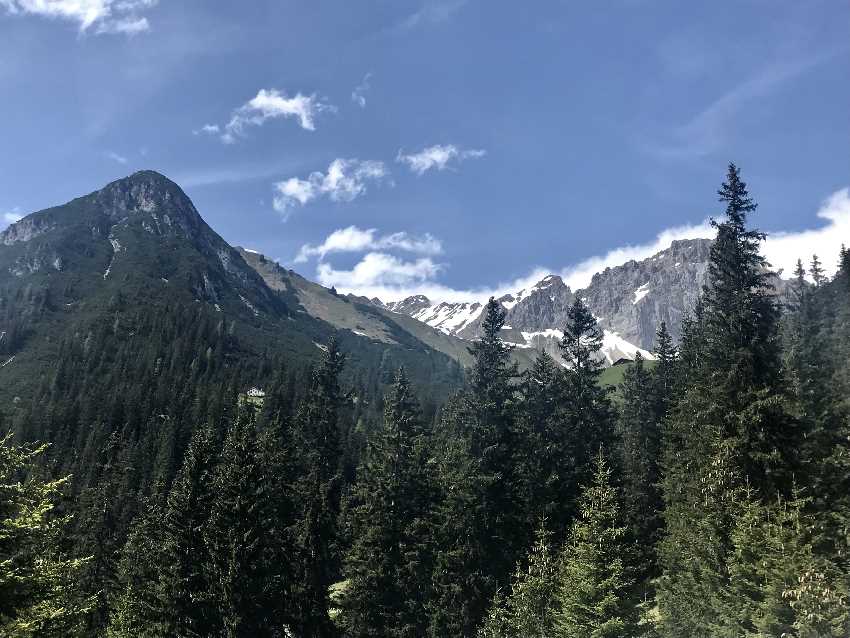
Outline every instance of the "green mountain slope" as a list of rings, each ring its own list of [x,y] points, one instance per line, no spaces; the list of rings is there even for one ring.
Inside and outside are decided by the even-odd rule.
[[[317,357],[323,344],[335,334],[350,357],[350,376],[378,375],[378,382],[389,379],[394,369],[404,364],[415,383],[442,396],[453,390],[462,376],[458,361],[390,321],[382,322],[380,313],[373,314],[374,324],[362,330],[333,319],[334,313],[284,288],[272,289],[240,253],[221,238],[203,220],[180,186],[154,171],[143,171],[112,183],[98,191],[56,207],[33,213],[0,233],[0,400],[7,406],[12,398],[28,402],[38,384],[49,383],[61,343],[84,341],[95,329],[128,324],[125,343],[132,344],[132,318],[177,310],[223,324],[235,345],[229,355],[232,366],[275,356],[293,365],[306,365]]]

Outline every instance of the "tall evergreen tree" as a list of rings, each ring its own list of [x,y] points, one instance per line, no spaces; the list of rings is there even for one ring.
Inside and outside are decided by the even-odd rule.
[[[809,274],[816,287],[819,287],[825,283],[826,279],[825,272],[817,255],[815,253],[812,257],[810,265]]]
[[[760,496],[790,490],[797,465],[795,455],[801,444],[801,431],[790,411],[790,398],[783,378],[777,331],[778,312],[771,288],[767,264],[758,251],[764,234],[746,228],[747,214],[756,209],[736,166],[730,165],[726,180],[718,194],[726,206],[726,219],[716,224],[717,238],[712,246],[708,280],[694,318],[685,325],[679,369],[684,382],[683,391],[673,407],[665,426],[664,485],[666,534],[660,551],[664,574],[659,584],[663,634],[671,636],[695,635],[728,612],[721,594],[729,589],[729,558],[733,547],[728,533],[735,519],[737,494],[742,484],[750,484]]]
[[[221,629],[220,616],[210,595],[212,587],[209,578],[210,555],[202,533],[214,501],[212,487],[218,445],[211,427],[201,426],[194,434],[185,455],[182,466],[163,504],[155,497],[149,499],[146,507],[135,521],[123,550],[120,563],[118,595],[112,605],[110,636],[128,638],[132,636],[196,638],[213,634]]]
[[[327,345],[323,359],[312,375],[308,396],[302,402],[295,420],[295,435],[297,443],[298,476],[293,487],[293,494],[298,506],[297,519],[292,529],[295,548],[293,623],[296,634],[308,638],[326,638],[334,636],[337,632],[329,616],[329,589],[339,574],[339,558],[337,544],[342,483],[341,462],[342,458],[340,416],[343,400],[339,378],[345,359],[334,338]]]
[[[542,521],[534,544],[528,557],[518,563],[511,582],[510,590],[505,596],[500,590],[494,598],[492,606],[478,632],[478,638],[548,638],[553,636],[557,607],[556,591],[558,583],[560,563],[549,532]]]
[[[520,401],[517,418],[518,440],[515,448],[518,500],[523,506],[525,514],[524,526],[529,531],[535,529],[541,519],[546,518],[552,527],[559,527],[558,532],[555,536],[556,542],[563,540],[563,531],[572,503],[568,503],[564,497],[564,490],[570,487],[569,481],[573,467],[568,453],[572,442],[567,439],[567,431],[556,417],[559,402],[563,392],[563,377],[560,367],[548,353],[540,351],[532,367],[524,373],[520,388]]]
[[[46,446],[13,445],[10,434],[0,438],[0,635],[26,638],[35,637],[55,638],[80,635],[83,617],[95,601],[81,596],[75,587],[85,560],[70,558],[62,549],[62,536],[69,518],[56,515],[56,509],[69,478],[52,481],[38,478],[35,460],[45,452]]]
[[[403,368],[385,400],[383,427],[372,435],[363,461],[358,471],[358,480],[353,494],[354,508],[352,513],[354,542],[346,557],[344,573],[347,583],[342,602],[342,622],[349,636],[414,638],[425,634],[428,623],[428,605],[430,597],[433,548],[429,545],[429,535],[435,497],[427,434],[421,423],[418,406]]]
[[[660,416],[656,411],[657,405],[652,392],[652,376],[639,352],[633,365],[626,370],[620,389],[622,404],[617,424],[622,470],[622,487],[624,494],[623,520],[629,533],[629,540],[636,544],[635,559],[640,568],[638,575],[643,582],[655,575],[655,546],[658,540],[661,527],[662,500],[659,488],[660,475],[659,470],[661,442]]]
[[[587,482],[592,475],[593,460],[601,445],[610,448],[613,441],[614,416],[607,389],[599,384],[598,380],[602,367],[601,347],[604,336],[594,316],[580,298],[576,298],[569,311],[560,348],[568,367],[564,372],[563,394],[559,399],[558,418],[571,448],[565,451],[572,464],[572,483],[564,497],[570,501],[575,497],[579,485]],[[553,520],[553,525],[562,522]]]
[[[519,503],[514,453],[516,441],[516,389],[511,380],[517,376],[516,366],[510,362],[510,348],[501,341],[500,333],[506,314],[500,303],[491,298],[485,310],[482,338],[469,349],[474,358],[468,387],[444,411],[440,430],[440,482],[443,495],[437,517],[437,536],[440,549],[436,557],[430,636],[473,636],[497,587],[507,582],[513,564],[525,546],[522,521],[523,511]]]
[[[551,635],[559,638],[610,637],[637,636],[638,622],[636,608],[629,596],[632,583],[627,567],[628,543],[626,539],[626,529],[621,522],[617,491],[612,484],[612,473],[600,449],[595,460],[592,482],[584,489],[579,500],[579,518],[573,525],[568,542],[564,550],[563,563],[558,590],[558,607],[555,619],[556,629]]]
[[[281,635],[284,625],[286,583],[291,580],[289,572],[291,559],[276,526],[279,522],[277,514],[278,500],[287,498],[285,494],[273,492],[270,474],[277,468],[267,466],[263,446],[271,441],[259,435],[256,429],[253,412],[246,408],[228,431],[218,463],[212,475],[211,487],[213,498],[208,518],[204,525],[203,534],[208,559],[205,569],[210,588],[210,604],[220,625],[219,634],[223,638],[238,638],[242,636],[273,637]]]

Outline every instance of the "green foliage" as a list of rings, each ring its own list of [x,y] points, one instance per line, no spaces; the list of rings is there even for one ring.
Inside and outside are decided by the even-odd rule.
[[[63,530],[69,521],[68,517],[53,515],[68,479],[42,480],[36,475],[35,459],[44,452],[47,446],[13,445],[10,434],[0,438],[0,635],[19,637],[54,637],[79,635],[83,617],[93,601],[80,596],[74,586],[86,561],[69,557],[62,549],[60,543]]]
[[[559,557],[552,544],[551,535],[546,529],[544,520],[537,532],[537,538],[526,560],[518,564],[513,576],[509,593],[504,596],[500,590],[494,598],[492,606],[477,634],[478,638],[547,638],[554,635],[557,608],[555,593],[557,588],[560,566]]]
[[[612,473],[600,449],[595,462],[593,481],[583,491],[579,500],[579,518],[574,524],[565,547],[558,591],[558,609],[555,616],[556,629],[552,635],[561,638],[598,638],[632,636],[637,635],[637,611],[629,596],[632,583],[627,566],[628,543],[626,537],[626,529],[621,523],[618,496],[612,484]]]
[[[430,458],[427,434],[421,423],[418,405],[403,369],[398,372],[395,384],[385,399],[384,426],[372,435],[363,461],[358,471],[358,479],[352,497],[353,543],[346,556],[344,571],[347,583],[341,602],[341,622],[350,636],[392,636],[401,638],[423,636],[427,628],[433,565],[433,550],[429,538],[435,503],[435,478],[429,462]]]

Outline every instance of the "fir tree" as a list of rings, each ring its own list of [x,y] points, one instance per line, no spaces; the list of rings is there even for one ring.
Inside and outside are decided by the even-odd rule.
[[[659,417],[663,417],[667,412],[673,399],[675,389],[677,385],[676,372],[676,365],[678,358],[678,349],[674,344],[671,336],[668,331],[666,323],[662,320],[656,333],[656,340],[655,347],[653,352],[657,362],[654,372],[654,381],[653,386],[656,403],[656,411]]]
[[[573,526],[564,553],[558,588],[558,607],[555,617],[556,628],[552,635],[558,638],[603,637],[617,638],[637,635],[637,612],[628,595],[632,584],[624,557],[629,553],[625,527],[621,524],[618,497],[612,482],[612,474],[600,449],[595,460],[592,482],[583,491],[579,500],[579,517]]]
[[[655,562],[654,549],[660,535],[662,500],[658,485],[660,477],[659,470],[661,437],[660,432],[660,416],[656,411],[657,405],[648,389],[652,388],[652,376],[645,366],[642,356],[638,353],[633,365],[626,370],[620,389],[622,405],[617,424],[619,438],[622,473],[622,487],[624,494],[623,520],[629,533],[629,539],[636,544],[636,561],[640,568],[639,574],[644,581],[655,575]]]
[[[424,635],[427,628],[433,550],[428,540],[434,503],[433,484],[429,462],[427,435],[420,421],[419,410],[403,368],[385,400],[383,427],[373,434],[369,442],[364,460],[359,469],[353,499],[355,505],[352,513],[354,542],[346,557],[344,573],[347,583],[342,602],[342,622],[349,636],[380,636],[410,638]]]
[[[658,586],[664,636],[696,635],[729,613],[724,594],[729,588],[730,530],[737,514],[736,501],[742,485],[749,484],[761,495],[787,492],[792,485],[802,433],[790,410],[790,398],[782,373],[778,336],[778,312],[769,286],[767,264],[758,249],[764,234],[746,229],[747,214],[756,210],[736,167],[731,165],[719,199],[726,203],[726,220],[715,224],[718,234],[711,251],[708,281],[693,318],[684,325],[679,371],[683,381],[682,392],[673,405],[665,425],[664,486],[666,535],[659,551],[664,574]]]
[[[525,545],[514,452],[516,444],[516,389],[511,381],[517,374],[516,365],[510,362],[510,348],[499,338],[506,312],[492,297],[486,307],[482,338],[469,349],[474,358],[468,387],[444,412],[441,427],[441,446],[440,481],[443,498],[437,513],[437,534],[439,549],[436,558],[430,636],[473,636],[498,585],[506,583],[515,560]]]
[[[555,592],[557,588],[560,564],[552,543],[551,534],[547,530],[543,520],[537,532],[536,541],[526,559],[518,563],[512,579],[509,593],[504,596],[500,590],[494,597],[492,606],[478,632],[478,638],[548,638],[553,635],[557,608]]]
[[[0,636],[58,638],[79,635],[83,617],[88,611],[94,600],[80,596],[74,585],[86,560],[70,558],[61,548],[63,532],[69,522],[67,517],[56,516],[55,510],[68,481],[68,477],[53,481],[40,479],[36,474],[35,460],[44,453],[46,446],[13,445],[10,434],[0,438]]]
[[[564,451],[572,463],[571,485],[564,496],[570,501],[576,495],[578,486],[590,479],[594,456],[601,446],[611,446],[613,439],[614,417],[607,390],[597,382],[602,368],[600,353],[603,335],[594,316],[578,296],[569,311],[560,348],[568,367],[564,372],[563,392],[559,399],[558,418],[571,447]]]
[[[230,429],[225,440],[219,461],[211,478],[212,502],[208,518],[204,525],[203,536],[208,559],[205,566],[206,577],[210,586],[210,605],[220,622],[219,634],[224,638],[237,638],[241,636],[280,636],[284,626],[286,584],[292,580],[288,572],[290,559],[278,527],[278,500],[287,496],[274,491],[270,474],[277,468],[267,465],[263,447],[271,441],[257,433],[252,412],[244,411]]]
[[[816,287],[820,287],[826,280],[825,272],[817,255],[815,253],[812,257],[809,270],[809,274]]]
[[[339,558],[337,553],[338,521],[342,485],[341,464],[342,455],[339,416],[343,401],[339,378],[345,358],[339,349],[336,340],[330,340],[320,365],[313,371],[309,391],[296,416],[295,423],[299,475],[294,484],[294,497],[298,505],[297,519],[292,530],[295,547],[295,566],[292,616],[294,628],[297,634],[306,638],[326,638],[336,635],[336,630],[329,616],[329,588],[336,580],[339,568]]]

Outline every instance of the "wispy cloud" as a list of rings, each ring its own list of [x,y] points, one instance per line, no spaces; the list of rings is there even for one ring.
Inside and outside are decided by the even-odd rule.
[[[405,154],[399,150],[396,160],[407,165],[416,175],[421,175],[432,169],[440,171],[444,170],[453,164],[459,163],[468,159],[480,158],[486,155],[485,150],[462,149],[453,144],[446,145],[433,145],[413,154]]]
[[[157,5],[157,0],[0,0],[0,8],[13,15],[32,15],[78,23],[81,34],[92,30],[97,34],[118,34],[134,35],[150,29],[150,23],[141,13]]]
[[[285,92],[274,89],[260,89],[255,97],[233,111],[230,120],[222,126],[215,124],[205,124],[192,132],[196,135],[202,134],[217,135],[225,143],[230,144],[235,142],[244,135],[247,128],[261,126],[271,119],[296,119],[303,130],[314,131],[317,114],[324,112],[333,112],[337,108],[325,102],[315,94],[305,95],[299,92],[290,98]]]
[[[371,86],[370,82],[372,75],[371,73],[367,73],[364,77],[361,82],[352,92],[351,99],[355,104],[361,108],[365,108],[367,102],[366,97],[367,92],[370,90]]]
[[[286,216],[297,206],[302,206],[324,195],[334,202],[347,202],[353,200],[366,192],[368,184],[382,182],[389,174],[383,162],[374,160],[345,159],[339,158],[331,162],[326,173],[318,171],[312,173],[305,179],[294,177],[275,183],[274,208]]]
[[[19,208],[15,207],[10,210],[4,211],[0,217],[0,228],[4,228],[9,225],[21,220],[23,217]]]
[[[216,124],[204,124],[199,128],[192,131],[194,135],[208,134],[209,135],[219,135],[221,131],[221,127]]]
[[[128,163],[128,158],[117,153],[113,151],[106,151],[104,154],[105,157],[111,160],[120,164],[125,165]]]
[[[414,12],[409,15],[394,27],[396,31],[404,31],[416,28],[425,25],[442,23],[448,20],[467,3],[468,0],[427,0]]]
[[[436,255],[442,253],[442,244],[440,240],[427,233],[420,237],[414,236],[403,231],[385,235],[378,235],[377,229],[361,229],[353,225],[346,228],[335,230],[320,244],[316,245],[304,244],[293,262],[302,263],[313,257],[317,257],[321,260],[331,253],[377,251],[396,249],[402,251],[427,255]]]
[[[748,104],[771,95],[800,76],[837,55],[839,51],[831,50],[813,55],[774,63],[766,66],[750,77],[719,96],[686,122],[664,132],[650,140],[645,140],[640,144],[648,153],[660,158],[673,160],[704,157],[721,149],[727,142],[735,118]]]
[[[632,260],[643,260],[669,247],[672,241],[683,239],[713,238],[715,232],[707,220],[699,224],[663,229],[652,241],[642,244],[622,246],[574,264],[555,268],[541,266],[530,269],[529,273],[514,280],[477,288],[457,289],[440,282],[437,277],[445,272],[445,267],[426,260],[410,262],[366,256],[350,270],[338,270],[321,262],[317,268],[317,276],[324,285],[337,287],[340,292],[380,298],[385,301],[398,300],[414,294],[423,294],[433,301],[483,301],[492,296],[498,297],[508,293],[515,293],[534,285],[548,274],[558,274],[574,290],[586,288],[590,284],[593,274]],[[828,274],[835,274],[841,244],[850,238],[850,188],[844,188],[828,196],[815,215],[826,223],[816,228],[793,232],[769,232],[761,250],[774,269],[781,270],[784,277],[789,277],[798,258],[808,264],[813,254],[818,255]]]

